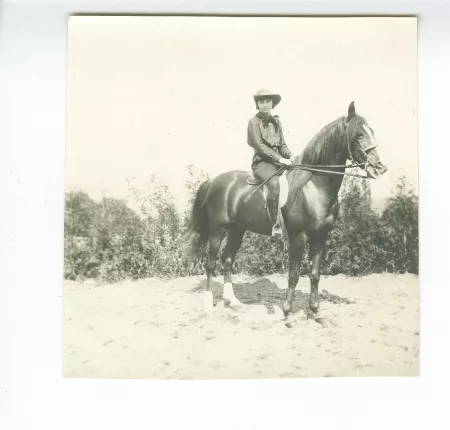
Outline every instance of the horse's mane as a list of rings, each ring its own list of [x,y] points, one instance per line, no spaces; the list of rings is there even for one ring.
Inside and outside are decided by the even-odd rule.
[[[340,136],[345,133],[344,122],[345,117],[338,119],[322,128],[311,140],[304,149],[301,154],[295,157],[294,164],[310,164],[314,165],[321,164],[327,164],[336,150],[335,146],[336,142],[340,140]],[[290,187],[295,188],[302,187],[311,178],[314,173],[309,171],[297,169],[294,169],[288,172],[288,178],[290,183]]]
[[[361,126],[366,123],[365,119],[359,115],[355,115],[348,124],[347,129],[345,127],[346,117],[339,118],[321,129],[311,140],[304,149],[301,154],[295,157],[294,164],[309,164],[313,165],[324,164],[322,165],[330,164],[333,154],[335,154],[337,149],[336,146],[342,143],[342,138],[347,132],[349,141],[352,141]],[[297,169],[293,169],[287,172],[287,177],[290,189],[293,191],[292,198],[296,198],[303,187],[311,178],[315,172]]]
[[[312,165],[325,164],[329,164],[333,154],[336,152],[336,143],[342,142],[342,136],[346,131],[344,125],[345,121],[345,117],[341,117],[321,129],[311,140],[304,149],[301,154],[295,157],[294,164],[308,164]],[[303,187],[315,173],[310,171],[297,169],[293,169],[288,172],[287,177],[289,183],[289,187],[292,191],[291,198],[296,198]]]

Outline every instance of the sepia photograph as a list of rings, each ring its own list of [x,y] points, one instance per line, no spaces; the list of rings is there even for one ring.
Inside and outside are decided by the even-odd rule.
[[[64,236],[63,325],[63,377],[72,378],[192,380],[350,377],[414,377],[420,375],[419,219],[417,125],[417,17],[394,17],[95,16],[81,15],[68,18]]]

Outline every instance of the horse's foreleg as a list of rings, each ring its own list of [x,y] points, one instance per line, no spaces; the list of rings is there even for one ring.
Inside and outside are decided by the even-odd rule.
[[[285,301],[283,305],[283,310],[286,318],[291,313],[293,305],[293,301],[295,294],[295,289],[297,285],[299,279],[300,273],[300,268],[303,256],[306,240],[303,235],[298,235],[290,239],[289,250],[289,275],[288,288]]]
[[[241,245],[243,236],[245,232],[245,230],[234,227],[228,231],[227,243],[224,251],[222,259],[224,271],[224,286],[223,297],[224,301],[230,304],[230,306],[237,306],[241,304],[234,294],[231,278],[232,267],[237,253]]]
[[[322,320],[319,316],[319,310],[320,304],[319,299],[318,288],[320,277],[321,264],[324,256],[325,245],[328,235],[328,231],[322,231],[315,234],[310,240],[310,295],[309,308],[311,316],[315,318],[318,322],[322,322]]]
[[[209,243],[209,251],[206,265],[207,281],[207,288],[205,292],[205,309],[207,313],[211,312],[213,309],[213,298],[212,291],[211,287],[213,274],[216,266],[216,262],[218,253],[225,233],[225,228],[221,227],[216,229],[210,234]]]

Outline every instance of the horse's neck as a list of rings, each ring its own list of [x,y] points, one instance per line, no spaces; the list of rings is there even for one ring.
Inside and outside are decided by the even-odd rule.
[[[328,156],[327,157],[323,157],[317,164],[325,165],[330,166],[337,165],[342,166],[340,165],[345,165],[347,160],[347,153],[345,149],[346,148],[342,148],[343,145],[337,145],[337,148],[332,150]]]
[[[327,156],[323,157],[317,164],[328,166],[332,166],[336,165],[343,166],[346,164],[347,158],[347,146],[345,138],[345,131],[343,134],[335,136],[332,142],[330,142],[331,148],[328,152]],[[339,191],[342,184],[344,175],[336,174],[327,175],[331,185],[330,193],[337,195]],[[345,167],[341,167],[337,168],[331,168],[331,170],[342,173],[345,171]]]

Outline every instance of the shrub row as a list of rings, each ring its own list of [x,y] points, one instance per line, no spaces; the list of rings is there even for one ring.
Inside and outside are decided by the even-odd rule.
[[[145,193],[130,184],[130,188],[140,205],[139,211],[132,211],[124,200],[105,198],[100,202],[93,201],[84,191],[66,192],[65,231],[65,278],[75,280],[93,278],[106,282],[114,282],[125,278],[168,277],[186,276],[204,273],[205,257],[195,264],[186,259],[180,241],[189,217],[188,209],[183,215],[178,212],[169,189],[152,178]],[[395,190],[381,213],[374,212],[370,206],[370,190],[367,183],[353,178],[346,178],[341,189],[340,198],[340,216],[327,242],[327,249],[322,268],[322,274],[344,274],[354,276],[385,272],[418,273],[418,199],[404,177],[400,179]],[[268,237],[247,232],[235,262],[234,271],[259,276],[288,271],[288,244]],[[202,172],[198,173],[190,166],[190,179],[185,185],[192,202],[199,185],[207,176]],[[308,273],[308,250],[306,250],[301,269],[303,274]]]

